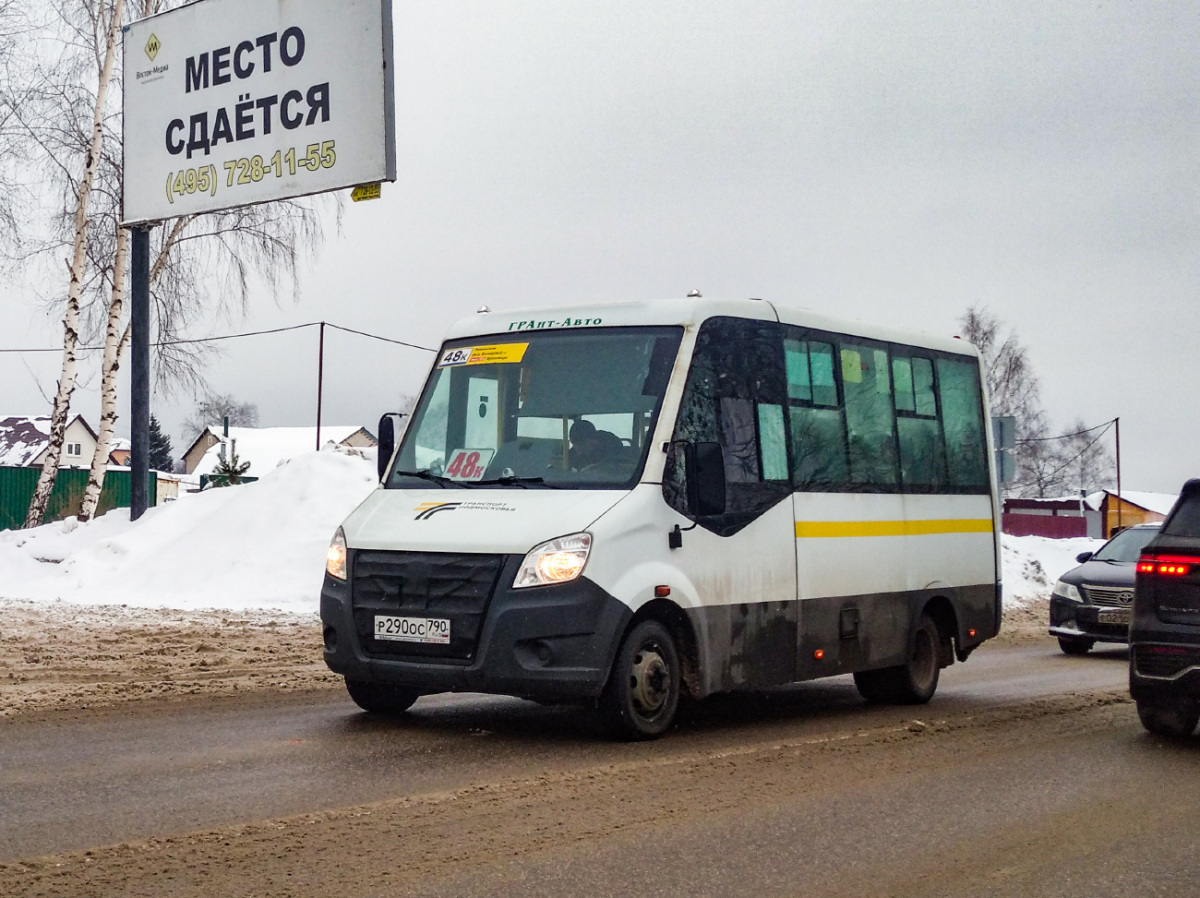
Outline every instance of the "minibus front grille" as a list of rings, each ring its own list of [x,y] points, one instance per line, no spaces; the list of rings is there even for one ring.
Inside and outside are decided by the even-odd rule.
[[[503,555],[365,550],[356,552],[353,560],[352,599],[356,629],[361,643],[368,654],[466,660],[474,655],[488,604],[504,561]],[[424,642],[375,638],[376,623],[379,616],[421,620],[449,621],[449,643]]]

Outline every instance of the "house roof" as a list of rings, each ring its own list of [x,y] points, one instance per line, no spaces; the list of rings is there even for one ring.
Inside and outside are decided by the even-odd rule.
[[[1118,495],[1127,503],[1155,513],[1165,515],[1169,513],[1178,498],[1178,494],[1164,494],[1135,491],[1123,491]],[[1103,491],[1111,496],[1116,496],[1116,492],[1108,491]]]
[[[1081,500],[1079,495],[1050,498],[1008,498],[1004,500],[1005,508],[1034,509],[1038,508],[1059,509],[1078,509]],[[1088,496],[1083,500],[1085,507],[1095,511],[1096,507],[1092,502],[1092,497]]]
[[[48,447],[51,424],[51,416],[0,416],[0,466],[28,466]],[[78,419],[95,439],[95,433],[82,416],[76,415],[67,425],[73,424]]]
[[[247,472],[247,476],[262,476],[292,458],[316,449],[316,427],[251,428],[230,426],[229,439],[236,442],[235,450],[240,462],[251,462],[251,467]],[[223,438],[216,428],[207,428],[219,442],[210,447],[192,472],[194,474],[211,474],[219,463]],[[356,425],[338,426],[321,426],[322,447],[340,444],[364,428]]]

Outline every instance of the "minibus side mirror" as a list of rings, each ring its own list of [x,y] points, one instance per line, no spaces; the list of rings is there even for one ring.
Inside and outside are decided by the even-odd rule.
[[[387,413],[380,418],[378,428],[378,444],[377,467],[378,479],[382,482],[385,476],[395,449],[396,441],[396,428],[400,415],[393,413]]]
[[[726,481],[722,446],[714,442],[690,442],[684,445],[684,454],[688,509],[691,516],[695,518],[725,513],[726,505]]]
[[[1094,553],[1090,551],[1086,551],[1078,554],[1075,559],[1078,564],[1082,564],[1085,563],[1091,559]]]

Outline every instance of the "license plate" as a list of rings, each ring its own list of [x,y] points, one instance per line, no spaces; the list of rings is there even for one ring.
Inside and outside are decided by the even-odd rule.
[[[451,642],[450,620],[383,615],[376,615],[374,623],[374,638],[378,640],[447,645]]]
[[[1130,611],[1127,609],[1118,609],[1114,610],[1102,610],[1097,613],[1097,617],[1098,623],[1104,624],[1127,625],[1130,623]]]

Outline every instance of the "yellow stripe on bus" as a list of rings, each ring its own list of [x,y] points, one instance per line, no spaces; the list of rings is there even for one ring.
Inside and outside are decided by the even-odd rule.
[[[989,519],[948,519],[944,520],[850,521],[797,521],[795,525],[796,538],[834,538],[857,537],[908,536],[959,533],[993,533],[993,522]]]

